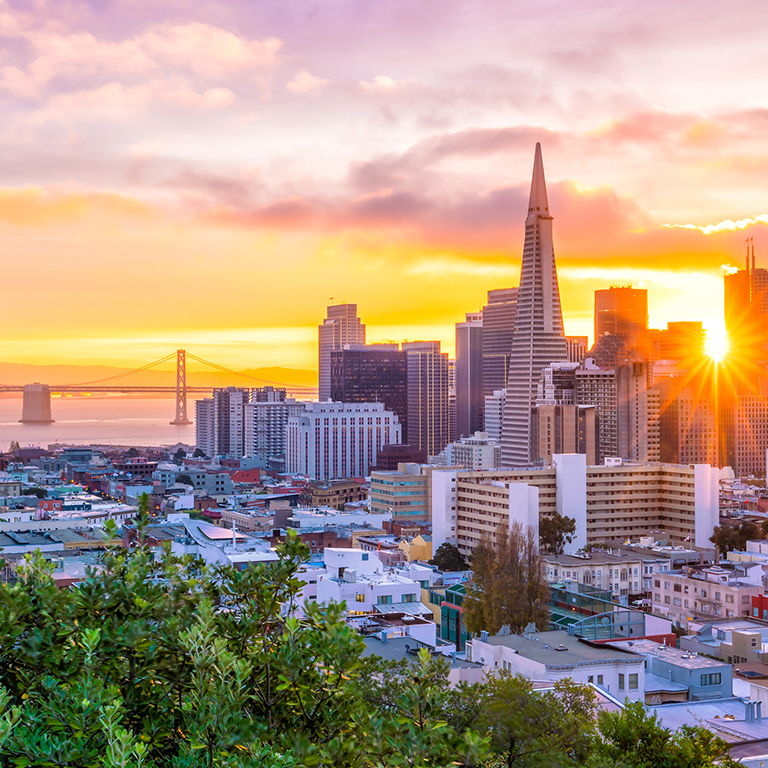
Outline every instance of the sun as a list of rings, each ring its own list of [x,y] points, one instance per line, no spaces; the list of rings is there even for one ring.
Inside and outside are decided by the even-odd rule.
[[[705,349],[707,355],[716,363],[722,362],[728,351],[728,338],[724,327],[715,327],[707,330],[706,336]]]

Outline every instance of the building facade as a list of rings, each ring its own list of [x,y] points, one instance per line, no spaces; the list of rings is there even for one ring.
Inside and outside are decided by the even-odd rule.
[[[456,392],[456,439],[472,436],[476,432],[481,430],[483,418],[483,326],[481,313],[467,314],[465,322],[456,324],[455,388]]]
[[[327,307],[327,316],[318,328],[319,401],[323,402],[331,399],[331,351],[340,350],[347,344],[365,344],[365,326],[357,315],[357,304],[340,304]]]
[[[483,343],[482,375],[483,397],[491,395],[497,390],[507,389],[509,361],[515,324],[516,309],[518,292],[518,288],[506,288],[487,291],[487,302],[482,311],[482,321]]]
[[[400,350],[397,344],[385,344],[369,345],[349,344],[342,349],[331,352],[331,391],[330,398],[335,402],[353,403],[380,402],[397,415],[403,430],[403,434],[407,436],[408,396],[408,386],[407,353]]]
[[[531,411],[541,370],[552,362],[567,360],[567,346],[564,333],[553,242],[552,217],[549,212],[541,149],[538,142],[536,146],[527,218],[525,224],[525,238],[511,352],[502,442],[502,461],[507,466],[525,466],[531,462]]]
[[[417,449],[426,451],[428,455],[437,455],[450,440],[449,375],[448,355],[440,352],[440,341],[427,341],[423,342],[405,342],[402,346],[407,355],[408,377],[408,420],[407,443]]]
[[[306,475],[315,480],[343,479],[368,475],[371,467],[375,466],[377,453],[384,445],[401,442],[401,428],[397,417],[392,411],[386,410],[383,403],[359,403],[353,404],[323,402],[305,404],[303,412],[288,418],[286,453],[286,472]]]

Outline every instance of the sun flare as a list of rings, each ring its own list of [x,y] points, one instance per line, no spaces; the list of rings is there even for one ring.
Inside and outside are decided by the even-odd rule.
[[[728,338],[724,328],[711,328],[707,330],[705,348],[706,353],[714,362],[718,363],[722,361],[728,352]]]

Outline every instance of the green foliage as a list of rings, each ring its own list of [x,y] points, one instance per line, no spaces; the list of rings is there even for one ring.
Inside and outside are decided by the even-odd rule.
[[[768,531],[764,525],[761,529],[756,523],[749,521],[744,521],[731,525],[727,523],[715,527],[713,535],[710,539],[717,547],[721,556],[725,556],[729,552],[735,550],[742,550],[746,549],[746,543],[748,540],[765,538]]]
[[[556,683],[553,690],[535,691],[529,680],[504,672],[489,679],[484,687],[483,705],[478,724],[480,732],[488,735],[494,753],[502,758],[504,766],[527,768],[549,768],[549,766],[584,765],[594,752],[596,740],[593,726],[596,706],[593,690],[567,680]]]
[[[439,546],[433,557],[429,562],[440,570],[446,572],[464,571],[468,569],[468,565],[463,555],[456,546],[447,541]]]
[[[200,447],[196,448],[192,456],[196,458],[205,457],[205,453]]]
[[[129,550],[109,549],[104,556],[102,573],[91,571],[78,587],[59,591],[51,580],[51,566],[37,554],[20,571],[18,583],[0,586],[0,765],[129,768],[291,768],[334,765],[340,768],[474,764],[485,755],[485,741],[463,726],[457,728],[443,717],[451,700],[443,668],[427,657],[419,660],[419,670],[403,682],[393,709],[366,707],[361,688],[354,683],[363,644],[358,634],[345,625],[345,605],[306,606],[304,619],[291,617],[301,585],[297,571],[309,549],[293,536],[278,548],[279,561],[241,570],[220,566],[210,568],[197,559],[167,554],[160,560],[143,544],[147,521],[145,497],[140,502],[137,543]],[[117,533],[109,523],[105,536]]]
[[[727,756],[727,744],[705,728],[684,726],[674,734],[660,724],[655,713],[650,715],[639,702],[627,704],[622,712],[601,712],[597,722],[601,738],[598,754],[612,765],[630,768],[712,768],[716,765],[725,768],[739,764]]]
[[[574,518],[560,515],[556,510],[553,515],[541,517],[539,525],[539,535],[541,552],[551,554],[562,554],[566,545],[572,542],[576,533],[576,524]]]
[[[494,635],[505,624],[515,633],[520,633],[532,621],[540,630],[546,627],[549,615],[547,604],[549,591],[533,530],[516,523],[508,531],[500,525],[493,541],[485,539],[473,550],[471,561],[473,576],[467,587],[467,594],[464,604],[464,618],[467,631],[474,633],[485,630]]]
[[[27,496],[34,495],[39,499],[47,498],[47,493],[45,489],[36,487],[23,488],[22,494]]]
[[[177,475],[174,482],[187,485],[194,486],[194,484],[189,474],[185,473],[181,473]]]

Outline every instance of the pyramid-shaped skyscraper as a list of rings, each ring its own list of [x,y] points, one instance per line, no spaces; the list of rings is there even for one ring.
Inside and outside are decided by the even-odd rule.
[[[552,218],[549,211],[541,148],[537,142],[535,153],[528,212],[525,224],[525,237],[510,362],[502,438],[502,462],[505,467],[525,466],[531,463],[531,434],[532,412],[541,370],[552,362],[568,360],[553,245]]]

